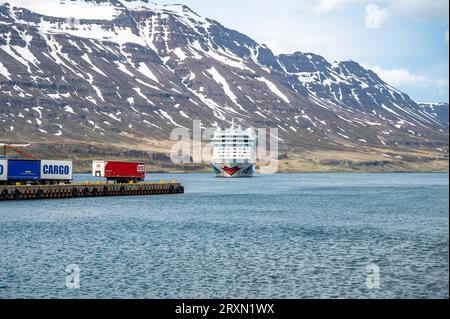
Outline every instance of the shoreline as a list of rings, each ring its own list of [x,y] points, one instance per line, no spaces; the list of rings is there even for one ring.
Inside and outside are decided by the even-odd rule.
[[[277,172],[273,174],[255,174],[258,175],[267,175],[298,174],[448,174],[450,173],[449,169],[445,171],[295,171],[283,171]],[[200,171],[160,171],[150,172],[152,171],[145,173],[148,175],[166,174],[181,175],[191,174],[204,175],[213,174],[212,172]],[[87,174],[91,174],[91,171],[75,171],[74,174],[80,174],[78,175]]]

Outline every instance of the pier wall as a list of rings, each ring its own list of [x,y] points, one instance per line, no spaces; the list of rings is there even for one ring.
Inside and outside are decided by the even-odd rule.
[[[80,184],[40,185],[4,186],[0,185],[0,201],[11,200],[28,200],[47,199],[70,198],[104,197],[115,196],[132,196],[159,195],[180,194],[184,193],[184,187],[179,183],[171,183],[161,182],[158,183],[115,184],[109,183]]]

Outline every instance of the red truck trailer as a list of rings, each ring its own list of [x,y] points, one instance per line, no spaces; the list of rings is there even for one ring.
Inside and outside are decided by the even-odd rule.
[[[98,161],[93,161],[93,168],[92,175],[96,177],[105,177],[109,181],[113,181],[119,183],[139,182],[145,179],[146,168],[144,163],[136,162],[130,162],[108,161],[100,161],[96,160]]]

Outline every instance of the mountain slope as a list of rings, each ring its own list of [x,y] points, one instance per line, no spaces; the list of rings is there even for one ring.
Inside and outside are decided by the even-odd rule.
[[[169,147],[170,132],[176,127],[191,128],[193,119],[201,119],[205,127],[227,125],[233,118],[244,125],[279,128],[282,149],[296,154],[309,150],[359,150],[371,148],[398,148],[431,150],[448,149],[448,121],[417,104],[404,94],[385,83],[373,72],[352,61],[329,63],[321,56],[300,53],[276,56],[267,47],[236,31],[228,29],[215,21],[201,17],[184,5],[161,6],[146,1],[106,0],[49,0],[35,1],[0,1],[0,122],[0,139],[10,141],[23,140],[38,143],[84,143],[98,147],[145,149],[165,153]]]
[[[422,102],[417,104],[421,107],[425,113],[429,114],[441,123],[442,123],[448,127],[449,121],[449,104],[447,103],[428,103]]]

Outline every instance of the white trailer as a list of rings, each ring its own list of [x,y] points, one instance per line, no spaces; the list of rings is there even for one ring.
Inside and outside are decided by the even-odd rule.
[[[51,181],[69,181],[73,179],[73,166],[72,161],[54,160],[41,160],[41,179]]]

